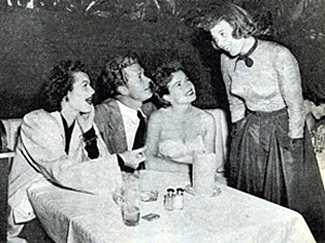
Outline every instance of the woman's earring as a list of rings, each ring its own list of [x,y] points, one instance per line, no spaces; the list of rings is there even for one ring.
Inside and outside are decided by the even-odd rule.
[[[69,100],[69,99],[66,95],[65,97],[65,101],[68,102]]]

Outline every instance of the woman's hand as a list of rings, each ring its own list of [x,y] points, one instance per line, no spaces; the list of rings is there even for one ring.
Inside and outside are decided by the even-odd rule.
[[[77,121],[81,129],[82,133],[85,133],[92,128],[94,120],[95,113],[94,110],[94,106],[92,105],[91,111],[88,113],[79,113],[77,117]]]

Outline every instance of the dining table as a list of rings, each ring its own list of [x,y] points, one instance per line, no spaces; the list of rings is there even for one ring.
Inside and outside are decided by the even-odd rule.
[[[228,243],[241,242],[246,243],[253,242],[302,243],[315,242],[313,236],[304,219],[299,213],[232,188],[223,183],[215,183],[219,193],[209,196],[202,196],[190,191],[191,181],[188,173],[179,173],[142,170],[137,177],[132,179],[134,191],[139,194],[150,191],[158,191],[158,197],[156,201],[145,202],[140,200],[134,201],[140,208],[140,222],[138,226],[127,226],[123,224],[120,207],[112,199],[111,195],[96,195],[79,192],[59,187],[47,181],[38,182],[31,186],[28,191],[29,198],[37,216],[48,235],[56,242],[81,243],[140,242],[177,242],[213,242]],[[164,206],[164,198],[169,188],[188,188],[183,197],[183,209],[166,210]],[[149,222],[141,217],[151,213],[160,215],[155,219]]]

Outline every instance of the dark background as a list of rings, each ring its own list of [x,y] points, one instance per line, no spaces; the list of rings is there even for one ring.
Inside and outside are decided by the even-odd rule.
[[[137,52],[148,75],[160,64],[166,60],[178,58],[182,61],[197,89],[198,99],[194,104],[202,108],[228,108],[224,85],[220,72],[219,61],[220,53],[210,46],[210,35],[204,31],[193,28],[190,23],[199,12],[217,3],[222,3],[222,0],[132,0],[95,0],[95,4],[87,10],[90,0],[35,0],[34,9],[26,9],[27,0],[21,0],[23,6],[16,6],[17,2],[13,1],[13,6],[7,6],[6,1],[0,2],[0,119],[21,117],[29,111],[39,108],[38,97],[39,89],[53,66],[66,59],[79,60],[85,63],[96,88],[96,80],[106,60],[117,52],[130,50]],[[324,86],[324,97],[325,93],[324,79],[325,75],[325,0],[272,0],[268,1],[250,0],[232,0],[247,9],[257,21],[261,30],[261,38],[274,40],[288,47],[297,58],[300,67],[305,98],[309,98],[312,93],[319,92],[319,85]],[[100,102],[103,96],[97,89],[96,102]]]
[[[0,119],[23,117],[28,112],[39,108],[38,99],[39,89],[53,66],[66,59],[81,60],[89,69],[89,73],[96,89],[96,80],[106,60],[118,52],[131,50],[137,52],[149,77],[157,66],[166,60],[178,58],[182,61],[199,94],[195,105],[204,108],[219,108],[228,109],[228,105],[223,82],[220,72],[219,61],[220,53],[212,48],[210,44],[211,36],[207,33],[192,27],[191,22],[199,11],[223,0],[95,0],[95,4],[90,10],[86,10],[91,0],[35,0],[35,9],[26,9],[26,0],[21,0],[23,6],[17,6],[17,1],[13,1],[13,6],[7,6],[7,0],[1,0],[0,5]],[[262,38],[276,41],[288,47],[298,60],[302,77],[302,84],[305,98],[309,98],[316,92],[325,98],[325,0],[231,0],[239,5],[247,9],[259,23]],[[0,242],[4,239],[7,193],[7,177],[10,165],[6,159],[0,161]],[[104,95],[97,89],[96,102],[100,102]]]
[[[137,52],[144,67],[150,74],[163,60],[175,58],[182,59],[190,75],[197,87],[199,94],[197,105],[203,108],[214,108],[223,105],[218,96],[226,102],[222,82],[211,82],[210,69],[202,65],[200,54],[195,47],[197,40],[190,28],[183,26],[183,31],[175,24],[173,29],[167,21],[157,26],[157,22],[123,19],[122,23],[114,17],[106,18],[95,16],[90,16],[77,12],[45,10],[29,10],[17,8],[9,12],[4,12],[0,17],[0,118],[22,117],[25,113],[38,108],[38,92],[41,85],[46,78],[51,68],[63,60],[69,59],[82,61],[89,69],[91,78],[95,81],[105,63],[108,58],[118,52],[129,50]]]

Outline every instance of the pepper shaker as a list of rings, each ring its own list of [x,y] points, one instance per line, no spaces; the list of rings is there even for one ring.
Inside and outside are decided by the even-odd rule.
[[[174,200],[174,205],[173,203],[174,209],[183,209],[184,195],[183,197],[184,191],[184,189],[182,188],[177,188],[176,190],[176,194]]]

